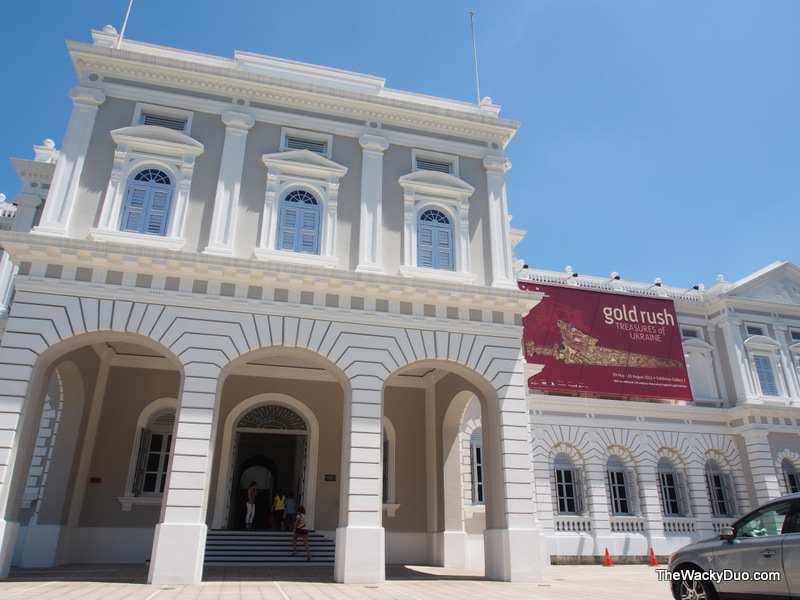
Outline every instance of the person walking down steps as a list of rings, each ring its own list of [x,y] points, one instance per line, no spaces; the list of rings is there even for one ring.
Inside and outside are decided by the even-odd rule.
[[[302,505],[298,509],[297,515],[294,526],[294,530],[292,542],[292,547],[293,549],[292,556],[297,556],[297,543],[298,537],[302,536],[307,553],[307,560],[311,561],[311,555],[308,537],[309,532],[307,525],[305,509]]]

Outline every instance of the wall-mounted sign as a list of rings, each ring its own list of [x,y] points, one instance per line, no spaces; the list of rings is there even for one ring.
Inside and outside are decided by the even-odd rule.
[[[575,288],[520,282],[520,288],[544,293],[542,301],[525,317],[523,339],[525,357],[528,362],[543,365],[543,369],[528,381],[529,388],[554,391],[653,398],[692,400],[678,325],[672,300],[664,298],[645,297]]]
[[[336,480],[336,475],[334,474],[325,474],[324,477],[324,481],[329,482],[335,482]]]

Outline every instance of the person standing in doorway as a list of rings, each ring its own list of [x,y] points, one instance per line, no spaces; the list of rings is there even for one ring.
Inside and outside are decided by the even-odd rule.
[[[292,532],[297,512],[296,502],[294,498],[294,494],[292,492],[288,492],[285,504],[285,529]]]
[[[304,506],[299,506],[297,516],[294,525],[294,530],[292,544],[293,549],[292,556],[297,556],[297,550],[296,546],[298,537],[302,536],[307,553],[307,561],[311,561],[311,555],[308,537],[309,532],[306,519],[305,510]]]
[[[285,527],[284,518],[286,497],[280,489],[279,489],[274,497],[272,506],[273,522],[274,529],[284,530]]]
[[[252,523],[255,513],[255,501],[257,494],[257,482],[252,481],[247,491],[246,517],[245,522],[246,529],[252,529]]]

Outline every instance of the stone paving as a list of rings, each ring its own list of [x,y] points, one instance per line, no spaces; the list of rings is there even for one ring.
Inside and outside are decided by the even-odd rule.
[[[193,585],[152,586],[146,584],[147,568],[143,565],[93,565],[66,565],[47,569],[12,569],[9,579],[0,582],[0,599],[28,600],[342,600],[459,600],[474,599],[509,600],[533,599],[546,600],[671,600],[668,584],[658,580],[656,569],[644,566],[549,566],[541,583],[508,583],[485,580],[481,571],[393,565],[387,566],[387,581],[382,584],[338,584],[333,582],[333,570],[331,566],[277,567],[207,567],[202,584]]]

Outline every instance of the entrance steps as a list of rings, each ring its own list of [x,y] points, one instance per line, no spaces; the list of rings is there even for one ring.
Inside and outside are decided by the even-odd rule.
[[[206,543],[204,564],[208,566],[252,566],[269,565],[273,566],[294,565],[334,565],[335,543],[318,533],[310,532],[308,537],[311,551],[311,561],[307,560],[306,553],[302,538],[297,541],[297,556],[292,556],[292,533],[281,531],[247,531],[209,530]]]

